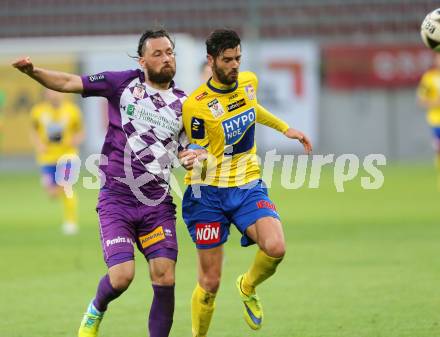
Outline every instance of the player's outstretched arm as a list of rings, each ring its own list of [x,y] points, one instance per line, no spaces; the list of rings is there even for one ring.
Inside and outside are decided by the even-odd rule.
[[[282,120],[271,113],[261,105],[259,103],[257,106],[257,122],[264,125],[274,129],[283,133],[289,128],[288,124]]]
[[[61,92],[70,93],[83,93],[83,86],[82,81],[80,76],[72,74],[61,72],[53,71],[41,68],[35,67],[31,60],[30,57],[20,58],[11,65],[26,74],[44,86],[50,89]]]
[[[287,137],[291,139],[298,139],[302,143],[307,154],[310,154],[312,150],[312,145],[309,139],[305,134],[298,130],[289,127],[287,123],[272,114],[262,106],[259,103],[257,106],[257,122],[264,125],[268,126],[283,133]]]
[[[291,139],[296,139],[301,142],[304,148],[306,153],[309,154],[312,152],[312,145],[310,140],[305,134],[300,131],[293,128],[288,128],[284,133],[285,136]]]

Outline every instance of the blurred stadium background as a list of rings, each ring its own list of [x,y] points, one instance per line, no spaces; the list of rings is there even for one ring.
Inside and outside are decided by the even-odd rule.
[[[321,186],[315,190],[305,187],[292,191],[281,189],[276,176],[271,192],[285,223],[289,253],[278,275],[261,290],[267,313],[266,327],[259,336],[415,337],[440,335],[439,195],[430,132],[422,109],[418,106],[415,90],[422,73],[432,65],[433,53],[423,46],[419,34],[420,24],[426,14],[440,5],[439,1],[405,0],[320,0],[300,1],[224,0],[220,2],[197,0],[75,0],[1,0],[0,5],[0,295],[0,337],[43,336],[73,336],[85,307],[104,268],[99,245],[95,207],[97,191],[77,186],[80,200],[80,235],[66,238],[59,231],[60,207],[46,199],[39,185],[39,175],[29,137],[30,126],[29,110],[41,97],[41,88],[9,65],[16,57],[29,55],[39,67],[86,74],[137,67],[130,55],[135,55],[138,37],[147,28],[163,26],[175,35],[177,47],[177,81],[188,93],[200,84],[199,70],[205,56],[204,39],[214,28],[230,27],[240,32],[243,43],[243,68],[258,73],[260,80],[259,100],[273,112],[309,134],[315,146],[315,153],[354,153],[362,159],[368,154],[381,153],[387,157],[384,186],[380,190],[368,191],[360,189],[359,176],[350,182],[345,193],[337,193],[333,185],[333,169],[324,169]],[[224,279],[210,336],[251,336],[243,323],[233,284],[236,274],[247,266],[254,251],[238,248],[238,236],[233,234],[227,250]],[[144,263],[138,263],[139,273],[128,293],[112,305],[102,329],[103,337],[145,336],[144,309],[151,299]],[[180,248],[175,325],[171,336],[190,336],[189,300],[195,278],[195,252],[179,217]],[[82,157],[99,152],[105,130],[106,103],[101,100],[72,97],[82,108],[86,125],[86,140],[82,147]],[[292,145],[270,131],[260,128],[258,142],[261,153],[277,146],[282,154],[292,152]]]

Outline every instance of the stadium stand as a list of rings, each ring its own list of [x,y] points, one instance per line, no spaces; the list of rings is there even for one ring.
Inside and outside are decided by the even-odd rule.
[[[150,25],[162,25],[171,31],[177,31],[201,37],[205,36],[207,31],[219,27],[228,27],[243,32],[248,26],[257,27],[256,35],[260,37],[300,37],[317,39],[322,42],[348,39],[352,41],[366,37],[371,38],[406,41],[415,39],[414,31],[418,29],[421,20],[428,11],[439,6],[436,0],[375,0],[366,2],[362,0],[310,0],[306,2],[287,0],[264,1],[260,0],[224,0],[220,2],[209,2],[205,0],[169,0],[165,1],[143,0],[133,0],[125,2],[117,0],[30,0],[17,1],[13,0],[3,0],[0,4],[0,38],[16,37],[129,34],[136,33]]]

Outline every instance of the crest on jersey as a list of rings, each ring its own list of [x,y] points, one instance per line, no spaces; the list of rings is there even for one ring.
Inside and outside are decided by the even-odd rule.
[[[220,102],[219,103],[218,99],[213,99],[215,100],[210,101],[207,105],[214,117],[217,118],[219,117],[225,113],[224,109]]]
[[[145,87],[141,84],[136,84],[134,88],[133,89],[133,96],[138,99],[143,99],[144,97],[145,91]]]
[[[255,90],[253,86],[251,85],[247,85],[245,88],[246,93],[249,100],[254,100],[256,95],[255,92]]]

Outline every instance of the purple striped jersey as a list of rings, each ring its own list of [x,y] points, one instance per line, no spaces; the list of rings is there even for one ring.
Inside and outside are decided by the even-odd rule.
[[[182,115],[182,105],[187,95],[172,82],[168,90],[159,90],[151,87],[145,81],[144,73],[139,69],[118,72],[105,72],[94,75],[81,76],[84,88],[83,97],[98,96],[108,98],[108,108],[109,124],[102,150],[104,158],[100,165],[100,169],[105,176],[105,188],[121,193],[138,195],[138,192],[151,199],[157,199],[168,194],[171,167],[177,162],[177,153],[189,143],[183,130]]]

